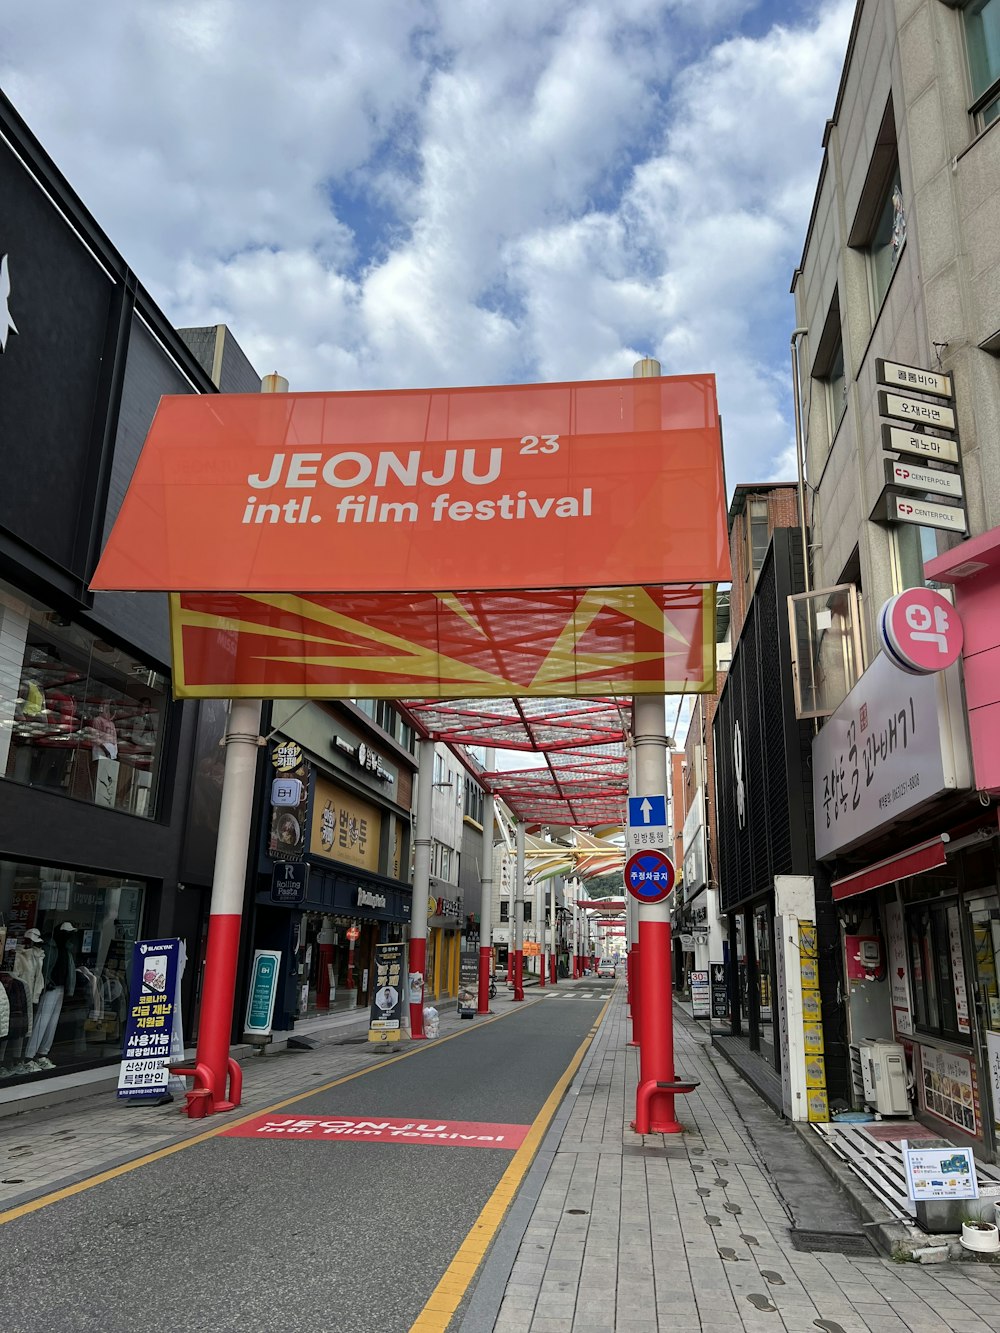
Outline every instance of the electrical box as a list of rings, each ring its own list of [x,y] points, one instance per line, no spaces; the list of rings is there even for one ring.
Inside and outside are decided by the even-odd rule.
[[[905,1050],[900,1044],[881,1039],[866,1039],[859,1043],[865,1105],[881,1116],[911,1116]]]

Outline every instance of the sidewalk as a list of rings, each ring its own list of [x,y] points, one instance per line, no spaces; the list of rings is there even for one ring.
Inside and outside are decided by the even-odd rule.
[[[724,1061],[710,1054],[708,1033],[682,1015],[674,1023],[678,1072],[701,1080],[697,1093],[678,1101],[684,1135],[637,1137],[629,1127],[637,1078],[637,1052],[628,1046],[624,987],[619,985],[598,1035],[488,1255],[473,1291],[451,1326],[463,1333],[655,1333],[726,1333],[730,1330],[824,1333],[996,1333],[1000,1328],[1000,1269],[985,1265],[944,1263],[930,1268],[880,1257],[864,1236],[863,1226],[794,1130],[781,1122]]]

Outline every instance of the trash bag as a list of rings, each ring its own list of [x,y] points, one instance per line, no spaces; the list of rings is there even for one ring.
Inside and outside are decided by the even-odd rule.
[[[437,1009],[432,1006],[425,1006],[423,1010],[424,1029],[425,1037],[432,1038],[439,1035],[439,1015]]]

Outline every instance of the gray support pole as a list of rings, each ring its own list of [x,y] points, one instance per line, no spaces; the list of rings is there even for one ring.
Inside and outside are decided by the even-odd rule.
[[[525,870],[525,836],[523,823],[518,822],[515,835],[516,860],[515,865],[514,936],[514,964],[513,969],[514,1001],[524,1001],[523,978],[524,908]]]
[[[430,863],[433,783],[434,741],[420,738],[417,747],[418,762],[414,848],[414,864],[409,951],[409,976],[411,1037],[415,1040],[424,1039],[423,1008],[426,962],[428,900],[430,885]]]
[[[494,850],[495,800],[490,791],[486,789],[483,807],[483,851],[481,871],[480,938],[478,981],[478,1014],[483,1015],[490,1013],[489,1000],[490,983],[492,975],[492,934],[493,912]],[[494,769],[495,753],[492,748],[486,751],[484,771],[488,779]]]

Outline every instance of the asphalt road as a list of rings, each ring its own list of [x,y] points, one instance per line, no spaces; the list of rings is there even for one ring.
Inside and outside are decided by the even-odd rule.
[[[346,1333],[400,1333],[414,1321],[512,1159],[509,1149],[387,1142],[215,1137],[0,1226],[0,1324],[9,1333],[177,1333],[178,1329],[249,1330],[342,1330]],[[283,1108],[278,1118],[354,1117],[531,1125],[600,1012],[600,1005],[557,990],[555,995],[390,1064]]]

